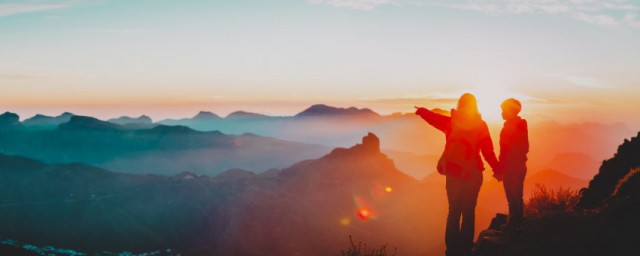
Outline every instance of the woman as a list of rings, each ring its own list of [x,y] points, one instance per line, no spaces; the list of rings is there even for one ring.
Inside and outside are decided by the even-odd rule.
[[[447,247],[446,255],[470,255],[474,237],[475,209],[478,195],[483,179],[482,173],[484,169],[483,162],[480,156],[480,151],[493,170],[497,167],[498,161],[495,155],[492,142],[487,125],[483,120],[478,110],[476,98],[472,94],[466,93],[460,97],[456,109],[451,109],[451,117],[435,113],[425,108],[417,108],[416,113],[434,127],[444,132],[446,137],[445,149],[438,163],[437,169],[441,174],[446,175],[446,187],[449,206],[446,229],[445,242]],[[459,223],[462,216],[462,227]]]

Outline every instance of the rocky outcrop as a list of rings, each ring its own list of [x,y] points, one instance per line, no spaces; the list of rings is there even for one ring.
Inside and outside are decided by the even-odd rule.
[[[640,169],[634,167],[640,163],[640,140],[638,136],[629,140],[625,140],[613,158],[603,162],[599,172],[590,183],[589,188],[582,190],[579,206],[566,208],[548,210],[543,214],[533,214],[536,216],[525,216],[525,221],[521,229],[516,232],[506,232],[501,228],[496,228],[495,223],[500,223],[507,218],[498,214],[490,228],[481,232],[476,243],[474,255],[510,256],[525,255],[637,255],[640,238],[636,233],[640,228],[640,183]],[[538,198],[553,203],[559,198]],[[535,204],[530,204],[526,207],[534,207]]]
[[[581,198],[578,205],[588,209],[593,209],[601,206],[604,201],[611,197],[619,181],[635,168],[640,166],[640,132],[637,137],[635,137],[630,140],[625,139],[624,143],[618,147],[617,153],[610,159],[603,162],[598,173],[589,184],[589,187],[581,191]]]
[[[508,218],[508,216],[504,214],[497,214],[492,220],[489,228],[485,230],[480,233],[474,247],[473,251],[473,255],[478,256],[492,256],[499,255],[504,253],[505,246],[507,242],[507,234],[505,228]]]
[[[5,112],[5,113],[0,115],[0,130],[13,130],[22,128],[22,125],[19,120],[19,116],[17,114],[9,112]]]

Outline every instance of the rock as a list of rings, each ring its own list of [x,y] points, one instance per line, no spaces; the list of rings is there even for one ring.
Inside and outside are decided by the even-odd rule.
[[[370,132],[362,139],[362,145],[365,149],[365,150],[369,151],[373,153],[379,153],[380,151],[380,139],[374,134]]]
[[[506,224],[508,217],[507,215],[498,213],[492,220],[490,225],[488,229],[483,231],[479,235],[474,247],[472,254],[476,256],[493,256],[500,255],[504,254],[506,243],[507,245],[507,235],[503,228]]]

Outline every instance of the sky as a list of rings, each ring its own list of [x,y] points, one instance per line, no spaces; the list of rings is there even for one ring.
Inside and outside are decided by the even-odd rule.
[[[13,111],[26,118],[37,113],[56,115],[66,111],[105,118],[145,114],[157,119],[191,116],[201,109],[224,115],[238,109],[275,115],[293,115],[312,104],[321,103],[343,107],[367,107],[384,114],[413,111],[413,106],[451,108],[461,93],[472,92],[477,95],[482,113],[489,119],[499,120],[499,102],[511,96],[523,100],[525,117],[567,122],[582,121],[622,122],[639,126],[640,92],[640,0],[283,0],[183,0],[102,0],[22,1],[0,0],[0,112]]]

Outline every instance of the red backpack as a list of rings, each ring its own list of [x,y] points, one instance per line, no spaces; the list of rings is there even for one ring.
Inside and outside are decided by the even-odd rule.
[[[477,159],[473,156],[477,154],[479,145],[479,137],[481,130],[476,128],[466,129],[453,124],[455,121],[452,114],[452,121],[451,130],[447,137],[444,151],[437,165],[437,169],[440,174],[466,179],[470,176],[471,172],[477,170]]]

